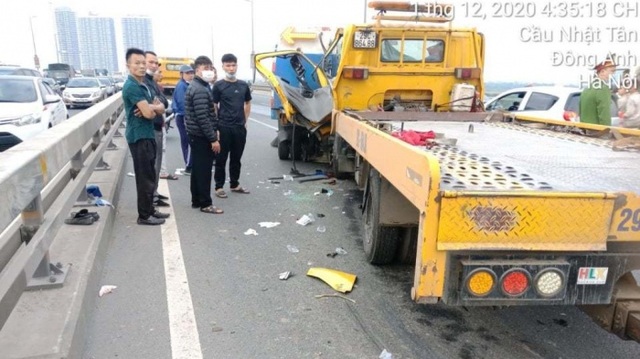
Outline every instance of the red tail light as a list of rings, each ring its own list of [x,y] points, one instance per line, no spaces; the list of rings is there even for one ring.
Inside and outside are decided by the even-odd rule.
[[[517,296],[521,295],[526,292],[530,285],[530,277],[528,273],[523,270],[519,269],[515,269],[510,271],[509,271],[503,275],[501,282],[502,289],[505,294],[512,296]]]
[[[364,67],[345,67],[343,71],[343,77],[347,79],[356,79],[360,80],[367,79],[368,77],[368,68]]]
[[[563,115],[563,119],[566,121],[568,121],[573,122],[577,116],[577,115],[575,112],[571,111],[564,111]]]
[[[481,69],[479,68],[456,68],[455,71],[455,77],[458,79],[468,80],[469,79],[479,79],[481,74]]]

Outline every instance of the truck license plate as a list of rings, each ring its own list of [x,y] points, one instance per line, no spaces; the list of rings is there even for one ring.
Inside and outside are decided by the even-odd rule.
[[[376,46],[377,33],[373,31],[357,31],[354,35],[354,48],[375,48]]]

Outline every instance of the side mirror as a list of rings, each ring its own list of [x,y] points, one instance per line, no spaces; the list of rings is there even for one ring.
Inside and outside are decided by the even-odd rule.
[[[59,96],[55,95],[45,95],[44,98],[44,104],[47,104],[56,103],[62,100],[61,99]]]

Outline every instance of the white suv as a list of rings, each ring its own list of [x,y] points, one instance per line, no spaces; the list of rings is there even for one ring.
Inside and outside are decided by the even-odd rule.
[[[13,76],[0,76],[0,151],[3,151],[40,133],[51,127],[60,123],[68,118],[68,112],[61,98],[45,83],[41,77]]]

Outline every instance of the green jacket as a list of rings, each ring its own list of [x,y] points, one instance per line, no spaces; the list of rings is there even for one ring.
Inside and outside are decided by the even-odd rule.
[[[583,90],[580,97],[580,122],[601,125],[611,126],[611,90],[606,82],[596,78],[589,87]]]

